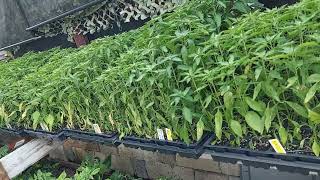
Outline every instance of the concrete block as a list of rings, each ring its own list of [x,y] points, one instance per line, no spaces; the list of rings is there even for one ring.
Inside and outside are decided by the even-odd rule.
[[[136,149],[127,147],[122,144],[118,146],[118,152],[119,156],[126,157],[130,158],[143,160],[144,158],[144,152],[140,149]]]
[[[126,173],[130,175],[134,175],[134,169],[133,167],[131,158],[119,156],[117,155],[111,155],[111,169],[120,171],[121,172]]]
[[[142,150],[144,151],[142,151],[143,155],[143,159],[146,161],[152,161],[156,162],[157,160],[156,152]]]
[[[94,153],[94,157],[100,159],[102,161],[106,160],[107,156],[108,157],[112,155],[107,155],[103,153],[99,152],[92,152]]]
[[[100,149],[99,144],[95,143],[92,143],[84,142],[76,140],[69,139],[64,143],[64,147],[69,148],[69,147],[80,148],[84,150],[91,151],[100,152]]]
[[[201,159],[213,160],[211,155],[209,154],[203,154],[198,158]]]
[[[228,180],[228,176],[226,175],[221,174],[217,173],[215,173],[204,171],[200,171],[196,170],[195,173],[195,180]]]
[[[144,151],[139,148],[137,149],[133,148],[129,148],[129,149],[132,153],[132,157],[133,159],[144,160],[145,153],[144,152]]]
[[[118,146],[118,152],[119,156],[124,157],[131,158],[133,155],[132,151],[130,149],[132,148],[128,148],[126,147],[122,144]]]
[[[104,145],[99,145],[100,147],[100,152],[106,155],[106,156],[113,155],[118,155],[118,151],[117,147]]]
[[[133,165],[134,171],[136,176],[143,178],[146,178],[144,179],[148,178],[148,175],[146,167],[146,162],[143,160],[139,160],[135,159],[134,161],[133,159]]]
[[[190,180],[195,180],[195,174],[194,170],[189,168],[177,166],[176,165],[173,169],[173,173],[172,177],[177,178],[175,179]]]
[[[68,161],[68,159],[65,154],[64,151],[63,146],[58,146],[58,148],[54,150],[49,153],[49,157],[52,159],[55,159],[64,161]]]
[[[195,180],[194,171],[193,169],[189,168],[176,166],[172,168],[169,164],[162,163],[154,161],[146,161],[146,166],[148,177],[148,178],[152,179],[156,179],[161,177],[165,177],[172,178],[179,180]]]
[[[157,155],[156,156],[156,161],[162,163],[168,164],[173,167],[174,166],[176,165],[176,155],[174,154],[166,154],[157,152],[153,154]]]
[[[235,164],[220,162],[220,166],[222,174],[233,176],[240,176],[240,165],[236,164]]]
[[[240,177],[233,176],[229,176],[229,180],[240,180]]]
[[[148,175],[150,179],[156,179],[162,177],[167,177],[173,174],[173,168],[170,167],[170,165],[162,163],[161,163],[154,161],[146,161],[146,167]]]
[[[81,162],[88,156],[94,157],[95,152],[93,151],[88,151],[81,148],[72,148],[75,156],[76,157],[75,162]]]
[[[220,170],[219,162],[215,161],[212,160],[211,156],[203,155],[198,159],[187,158],[177,155],[176,158],[176,162],[178,166],[180,166],[194,169],[199,170],[208,171],[210,172],[221,173],[221,168]]]
[[[73,151],[73,149],[74,148],[70,147],[63,146],[64,153],[66,157],[68,160],[68,161],[75,162],[76,161],[76,157]]]

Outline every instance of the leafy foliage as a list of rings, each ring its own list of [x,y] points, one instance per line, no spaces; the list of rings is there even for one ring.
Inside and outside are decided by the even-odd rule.
[[[98,160],[88,156],[81,164],[80,166],[73,175],[67,175],[66,171],[58,172],[57,173],[57,169],[64,169],[66,168],[61,166],[57,163],[54,164],[46,162],[41,162],[33,166],[21,175],[14,179],[19,180],[141,180],[141,178],[137,178],[121,173],[117,171],[113,171],[110,169],[111,165],[111,157],[108,158],[104,161]],[[159,180],[165,179],[170,180],[173,178],[160,178]]]
[[[0,149],[0,158],[4,157],[5,156],[9,153],[9,149],[8,146],[2,146]]]
[[[199,138],[205,130],[216,132],[217,138],[216,143],[221,140],[227,140],[232,145],[239,146],[246,137],[253,137],[279,138],[285,147],[315,152],[319,155],[319,131],[320,115],[318,90],[320,69],[319,52],[320,43],[319,34],[320,0],[305,0],[294,6],[266,11],[249,13],[239,18],[234,18],[249,11],[248,1],[197,0],[188,2],[171,14],[166,14],[153,20],[140,29],[112,37],[101,39],[80,50],[67,50],[43,53],[47,62],[39,66],[28,66],[11,74],[12,78],[7,73],[8,84],[1,76],[0,85],[0,119],[3,126],[17,125],[51,130],[65,126],[72,128],[90,129],[93,123],[99,124],[103,131],[117,131],[122,135],[133,134],[150,138],[155,137],[157,128],[169,128],[173,130],[174,139],[181,139],[188,143]],[[6,69],[16,69],[14,62],[2,65],[0,74],[6,74]]]

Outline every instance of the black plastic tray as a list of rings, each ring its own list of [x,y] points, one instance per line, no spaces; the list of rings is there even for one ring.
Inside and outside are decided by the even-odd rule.
[[[196,158],[200,157],[203,152],[204,152],[203,145],[210,137],[210,133],[205,133],[201,139],[198,142],[190,144],[189,145],[185,143],[177,141],[172,141],[153,139],[147,139],[131,136],[127,136],[120,140],[116,140],[118,144],[123,144],[128,147],[135,148],[141,148],[142,150],[153,151],[158,151],[162,153],[171,154],[179,154],[180,156],[192,158]]]
[[[37,138],[45,139],[57,141],[61,141],[65,140],[66,136],[65,138],[63,131],[54,132],[50,132],[42,130],[25,129],[21,131],[21,135],[24,137],[28,137]]]
[[[113,145],[117,146],[118,145],[116,142],[118,138],[118,137],[117,133],[101,134],[100,134],[89,132],[82,131],[78,130],[64,129],[63,132],[64,136],[69,138],[83,141],[92,142],[96,142],[102,144]]]
[[[248,166],[259,167],[268,169],[271,168],[275,168],[281,171],[294,172],[305,174],[310,174],[310,172],[314,172],[320,174],[320,158],[313,156],[304,155],[296,154],[279,154],[275,152],[269,151],[259,151],[243,148],[237,148],[229,147],[225,146],[211,145],[211,141],[216,137],[212,134],[207,140],[204,144],[204,150],[211,155],[213,159],[226,162],[243,164]]]
[[[61,130],[56,132],[50,132],[42,130],[24,129],[16,129],[0,128],[0,133],[6,134],[9,136],[14,136],[12,135],[26,137],[39,138],[57,141],[62,141],[68,138],[78,140],[91,142],[95,142],[105,144],[112,145],[116,145],[116,143],[115,143],[118,138],[117,133],[103,134],[99,134],[88,132],[78,130],[66,129]]]
[[[21,136],[22,130],[18,129],[1,128],[0,129],[0,133],[4,135],[19,137]]]

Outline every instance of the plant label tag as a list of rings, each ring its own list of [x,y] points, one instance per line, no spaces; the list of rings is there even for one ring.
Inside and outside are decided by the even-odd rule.
[[[274,150],[278,153],[282,154],[286,154],[286,152],[282,145],[281,144],[278,139],[273,139],[269,140],[269,142],[272,146]]]
[[[25,143],[25,139],[23,139],[15,143],[14,149],[15,149],[21,146]]]
[[[172,136],[172,134],[171,129],[166,128],[165,130],[166,132],[167,140],[172,141],[173,141]]]
[[[95,133],[100,134],[102,134],[101,130],[98,124],[93,124],[93,126]]]
[[[161,140],[165,140],[164,133],[162,129],[157,129],[158,138]]]

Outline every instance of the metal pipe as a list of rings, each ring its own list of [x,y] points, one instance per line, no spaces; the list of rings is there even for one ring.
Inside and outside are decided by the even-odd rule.
[[[102,2],[102,1],[106,1],[104,0],[95,0],[91,2],[81,6],[74,9],[61,14],[53,18],[51,18],[35,25],[27,28],[26,27],[26,31],[30,31],[35,29],[39,27],[54,21],[58,19],[60,19],[64,17],[72,14],[85,9],[87,8],[95,5]]]
[[[6,50],[13,47],[24,44],[37,40],[43,37],[41,36],[37,36],[39,37],[35,37],[19,42],[14,44],[1,48],[0,47],[0,51]]]

